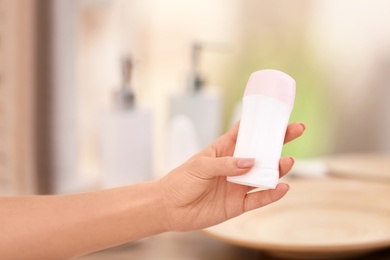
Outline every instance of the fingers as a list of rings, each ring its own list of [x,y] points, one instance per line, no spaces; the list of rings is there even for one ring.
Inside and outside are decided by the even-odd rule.
[[[274,202],[280,199],[287,193],[289,189],[289,184],[279,183],[276,187],[275,189],[264,190],[262,191],[250,193],[247,194],[244,203],[244,212],[248,211],[262,207]]]
[[[289,172],[292,168],[295,162],[295,161],[294,157],[288,156],[281,158],[280,163],[279,161],[279,166],[280,178],[282,177]]]
[[[210,154],[214,154],[216,156],[222,156],[233,155],[234,150],[236,143],[240,121],[239,121],[223,135],[217,139],[214,143],[210,145],[206,151],[210,156]]]
[[[190,160],[190,167],[191,171],[188,171],[201,178],[208,179],[220,176],[234,176],[243,174],[249,171],[253,166],[255,162],[255,158],[245,158],[223,157],[216,158],[204,157],[196,157]],[[289,172],[292,168],[295,162],[294,157],[288,156],[281,158],[279,165],[280,178]]]
[[[202,157],[191,159],[191,165],[199,177],[206,178],[211,178],[219,176],[233,176],[242,174],[249,171],[253,166],[255,162],[255,158],[244,158],[224,157],[214,158]],[[280,178],[289,172],[292,168],[295,162],[294,157],[288,156],[281,158],[279,165]]]
[[[190,162],[189,172],[198,177],[204,179],[211,179],[220,176],[231,176],[240,175],[245,173],[249,171],[253,166],[255,162],[255,158],[245,158],[223,157],[216,158],[204,157],[201,157],[192,159]]]
[[[301,123],[294,122],[289,124],[286,130],[286,133],[284,143],[290,142],[291,141],[297,138],[302,135],[306,128],[306,124],[301,122]],[[221,138],[224,142],[228,142],[235,145],[237,138],[238,131],[239,129],[240,121],[238,121],[232,128],[217,140],[218,142]]]
[[[197,155],[199,156],[205,156],[214,157],[229,156],[233,155],[240,123],[239,120],[230,130],[220,137],[212,144],[204,150]],[[284,142],[285,143],[289,142],[293,140],[302,135],[307,126],[303,123],[292,123],[287,126]]]
[[[223,137],[231,142],[234,142],[235,144],[237,137],[238,131],[239,129],[240,121],[236,122],[223,136]]]
[[[295,123],[297,122],[289,124],[286,130],[286,134],[285,136],[284,143],[287,143],[297,138],[302,135],[306,128],[306,125],[303,123]]]

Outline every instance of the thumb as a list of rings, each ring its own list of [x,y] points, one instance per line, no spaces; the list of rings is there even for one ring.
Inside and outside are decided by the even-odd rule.
[[[191,167],[193,174],[201,178],[209,179],[221,176],[231,176],[240,175],[245,173],[249,171],[253,166],[255,162],[255,158],[246,158],[224,157],[213,158],[209,157],[198,157],[193,160]]]

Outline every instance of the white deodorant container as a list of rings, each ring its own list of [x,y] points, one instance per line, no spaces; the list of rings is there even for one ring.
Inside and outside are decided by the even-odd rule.
[[[234,155],[234,157],[247,158],[256,158],[255,166],[246,174],[239,176],[228,177],[227,181],[249,186],[274,189],[278,183],[279,177],[279,162],[281,154],[286,130],[291,112],[294,106],[295,92],[295,80],[285,73],[275,70],[262,70],[252,73],[248,81],[244,94],[241,118]]]

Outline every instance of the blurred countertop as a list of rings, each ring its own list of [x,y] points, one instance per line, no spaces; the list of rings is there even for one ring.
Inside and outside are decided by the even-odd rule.
[[[185,233],[167,233],[144,239],[88,255],[77,258],[79,260],[158,260],[235,260],[239,259],[252,260],[265,260],[278,259],[267,255],[257,250],[240,247],[224,243],[211,238],[200,232],[189,232]],[[353,260],[381,260],[390,259],[390,247],[388,249],[353,258]]]

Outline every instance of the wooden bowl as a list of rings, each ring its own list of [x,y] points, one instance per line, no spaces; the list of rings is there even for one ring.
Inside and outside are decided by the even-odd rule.
[[[291,259],[331,259],[347,257],[366,253],[390,246],[390,185],[385,183],[369,182],[336,178],[329,178],[325,179],[298,179],[290,180],[291,189],[286,196],[277,202],[262,208],[244,214],[236,218],[205,230],[206,234],[217,239],[236,245],[258,249],[274,256]]]

